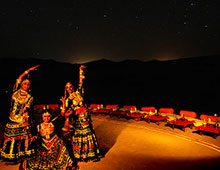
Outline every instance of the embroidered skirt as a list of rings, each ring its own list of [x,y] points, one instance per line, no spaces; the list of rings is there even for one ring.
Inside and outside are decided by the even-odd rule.
[[[23,164],[23,168],[25,169],[32,170],[42,170],[40,169],[47,170],[45,169],[59,170],[64,169],[68,167],[72,167],[73,162],[62,139],[61,139],[56,135],[55,135],[49,140],[43,140],[42,146],[37,149],[37,155],[35,158],[28,160]]]
[[[72,135],[72,141],[73,151],[75,158],[79,161],[83,161],[96,160],[101,157],[96,135],[95,134],[92,124],[91,119],[88,117],[85,118],[78,118],[75,123],[75,129],[73,137]]]
[[[35,148],[36,146],[32,136],[30,126],[23,127],[22,128],[20,124],[14,122],[10,122],[6,124],[5,130],[2,143],[1,142],[0,154],[0,158],[5,162],[9,164],[17,164],[23,160],[27,158],[30,158],[34,156],[35,154]]]

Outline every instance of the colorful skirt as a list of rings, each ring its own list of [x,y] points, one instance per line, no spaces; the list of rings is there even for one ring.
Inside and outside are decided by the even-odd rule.
[[[73,163],[73,162],[62,139],[61,139],[56,135],[55,134],[52,138],[45,143],[46,140],[43,139],[43,140],[42,146],[37,149],[37,155],[35,158],[28,160],[25,161],[23,165],[23,169],[32,170],[41,170],[41,169],[45,170],[49,169],[54,170],[59,170],[64,169],[68,167],[72,167]]]
[[[1,142],[0,154],[0,158],[5,162],[9,164],[17,164],[24,160],[24,159],[31,158],[35,155],[35,149],[36,145],[33,139],[34,139],[31,133],[31,131],[30,126],[23,127],[22,128],[20,124],[14,122],[10,122],[6,124],[5,130],[2,143]]]
[[[97,139],[90,119],[88,117],[86,118],[81,118],[77,119],[75,123],[75,129],[74,134],[72,137],[72,141],[73,151],[75,158],[79,161],[86,161],[93,160],[93,161],[97,160],[101,157]]]

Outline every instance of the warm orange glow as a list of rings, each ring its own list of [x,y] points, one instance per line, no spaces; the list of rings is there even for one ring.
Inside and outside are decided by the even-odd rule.
[[[154,59],[164,61],[168,60],[172,60],[176,59],[183,58],[183,56],[175,53],[176,52],[160,52],[156,54],[153,56]]]

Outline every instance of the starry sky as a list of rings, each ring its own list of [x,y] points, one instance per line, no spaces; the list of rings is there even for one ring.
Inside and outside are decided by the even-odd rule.
[[[219,42],[220,42],[220,0],[68,0],[55,0],[51,1],[47,0],[40,0],[36,1],[26,0],[4,0],[0,2],[0,57],[32,58],[47,59],[52,59],[57,61],[75,63],[82,63],[103,58],[114,61],[121,61],[131,59],[146,61],[155,59],[162,60],[167,60],[181,58],[216,55],[220,54]]]

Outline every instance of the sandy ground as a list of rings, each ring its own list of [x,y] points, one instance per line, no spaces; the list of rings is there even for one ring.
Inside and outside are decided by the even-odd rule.
[[[200,135],[193,129],[187,128],[185,132],[177,128],[173,129],[162,122],[159,126],[154,123],[148,123],[144,121],[127,120],[123,118],[112,117],[105,115],[93,115],[92,118],[95,131],[98,138],[99,144],[104,157],[98,162],[79,163],[80,170],[134,170],[166,170],[170,169],[175,170],[197,170],[218,168],[220,161],[220,136],[215,139],[212,136]],[[18,169],[18,166],[5,166],[0,162],[0,170],[13,170]]]

